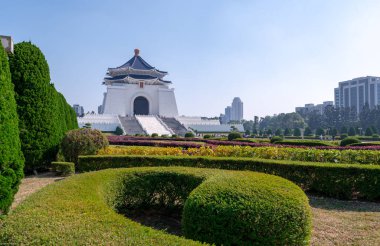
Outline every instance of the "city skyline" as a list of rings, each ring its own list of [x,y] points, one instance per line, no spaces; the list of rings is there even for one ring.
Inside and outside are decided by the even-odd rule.
[[[38,4],[26,1],[12,1],[3,4],[3,18],[7,21],[0,24],[3,35],[11,35],[15,42],[31,41],[43,50],[50,67],[52,82],[66,97],[69,103],[83,105],[86,111],[97,111],[106,88],[100,84],[108,67],[114,67],[126,61],[134,48],[140,48],[142,57],[162,69],[171,71],[167,78],[173,82],[180,115],[217,116],[233,97],[239,96],[244,103],[244,119],[253,119],[254,115],[262,116],[294,111],[296,106],[311,102],[333,101],[334,97],[333,90],[338,82],[366,76],[379,76],[380,70],[378,64],[380,36],[376,29],[380,24],[380,18],[377,14],[380,3],[373,1],[339,1],[329,2],[313,1],[303,2],[291,1],[286,3],[279,1],[243,1],[238,3],[230,1],[178,3],[174,1],[153,2],[146,4],[113,0],[111,5],[101,1],[81,2],[71,1],[61,2],[42,2]]]

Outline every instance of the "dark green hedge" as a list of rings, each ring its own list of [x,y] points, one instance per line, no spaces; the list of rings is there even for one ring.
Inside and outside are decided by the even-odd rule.
[[[272,174],[285,178],[294,182],[306,191],[315,192],[331,197],[342,199],[352,199],[375,200],[380,199],[380,166],[371,165],[353,164],[316,163],[306,162],[256,159],[246,158],[197,157],[156,156],[80,156],[77,170],[81,172],[86,171],[92,171],[110,168],[151,166],[182,166],[237,170],[249,170]]]
[[[58,175],[65,176],[69,176],[73,174],[75,174],[75,164],[72,162],[52,162],[51,164],[53,171],[55,171]]]
[[[276,141],[275,144],[287,145],[300,146],[336,146],[332,144],[324,141],[316,140],[283,140],[281,141]]]
[[[7,213],[12,202],[15,193],[17,192],[19,183],[23,176],[24,159],[21,150],[21,146],[19,137],[18,120],[15,97],[8,60],[8,58],[0,41],[0,215]]]
[[[308,245],[311,231],[311,213],[307,198],[300,188],[286,180],[275,176],[251,172],[226,171],[222,170],[177,167],[134,168],[106,170],[77,175],[49,186],[29,198],[3,221],[0,239],[1,243],[24,244],[109,245],[203,245],[198,242],[151,229],[134,222],[118,213],[123,213],[136,209],[151,211],[155,209],[172,211],[178,209],[182,212],[182,226],[185,237],[219,245]]]

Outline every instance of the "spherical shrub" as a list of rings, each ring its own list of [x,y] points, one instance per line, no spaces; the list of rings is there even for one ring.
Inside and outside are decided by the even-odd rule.
[[[270,143],[275,143],[283,140],[283,138],[279,136],[275,136],[270,139]]]
[[[152,132],[151,137],[158,137],[158,134],[157,133],[153,133]]]
[[[205,139],[210,139],[211,137],[212,136],[207,134],[202,137]]]
[[[72,130],[66,133],[66,134],[62,141],[61,145],[62,151],[66,161],[77,163],[79,155],[91,155],[96,154],[97,151],[109,145],[107,138],[98,130],[91,129],[87,128],[82,128],[80,129]]]
[[[362,142],[358,139],[354,137],[348,137],[344,138],[342,141],[341,139],[340,146],[347,146],[347,145],[360,143]]]
[[[228,134],[228,140],[231,141],[235,139],[240,138],[242,137],[240,133],[236,132],[232,132]]]
[[[251,172],[237,172],[232,175],[219,175],[205,181],[190,193],[183,210],[182,226],[185,237],[199,241],[221,245],[308,245],[310,236],[311,215],[307,197],[299,187],[287,180],[274,176]]]
[[[342,140],[348,137],[348,134],[344,133],[340,135],[340,139]]]
[[[185,134],[185,138],[193,138],[194,136],[195,135],[191,132],[188,132]]]

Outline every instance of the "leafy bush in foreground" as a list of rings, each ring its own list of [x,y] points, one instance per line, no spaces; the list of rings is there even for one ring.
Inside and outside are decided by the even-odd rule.
[[[99,131],[88,128],[81,128],[83,129],[78,129],[67,132],[61,144],[62,152],[64,156],[66,161],[77,163],[78,157],[80,155],[89,155],[96,154],[97,151],[108,146],[108,141],[106,137]]]
[[[168,168],[139,168],[107,170],[74,176],[51,186],[33,195],[4,221],[0,236],[0,241],[5,243],[24,244],[32,242],[36,244],[51,244],[88,245],[112,244],[119,245],[203,245],[201,243],[142,226],[117,213],[133,208],[154,209],[155,207],[169,209],[183,209],[182,226],[186,236],[211,243],[230,245],[238,245],[256,243],[260,245],[307,245],[310,239],[311,225],[311,215],[307,197],[300,188],[288,181],[275,176],[257,173],[176,167]]]
[[[8,59],[5,51],[0,41],[0,215],[7,213],[10,206],[13,200],[14,194],[17,192],[19,183],[23,176],[24,159],[21,150],[21,146],[19,136],[17,109],[13,87],[8,60]]]

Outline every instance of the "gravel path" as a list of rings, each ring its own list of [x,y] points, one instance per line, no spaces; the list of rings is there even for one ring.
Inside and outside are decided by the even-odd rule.
[[[63,179],[65,178],[63,177],[59,177],[54,174],[56,173],[50,172],[45,172],[47,173],[43,173],[36,175],[26,176],[22,181],[19,187],[19,190],[16,195],[11,207],[12,210],[17,207],[17,205],[21,203],[24,199],[33,193],[39,190],[47,185]]]

